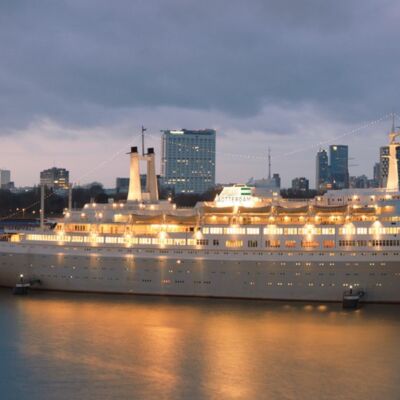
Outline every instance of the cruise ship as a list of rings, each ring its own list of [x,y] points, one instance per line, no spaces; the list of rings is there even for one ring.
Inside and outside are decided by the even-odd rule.
[[[372,302],[400,302],[400,199],[396,153],[398,133],[391,132],[389,148],[389,172],[386,188],[374,189],[329,191],[324,195],[308,201],[292,201],[281,199],[278,193],[265,197],[257,195],[255,188],[244,185],[227,186],[212,202],[203,202],[190,209],[179,209],[170,201],[158,199],[154,149],[148,149],[147,154],[141,155],[135,146],[130,149],[130,181],[127,201],[104,204],[89,203],[80,210],[68,209],[63,217],[52,228],[44,226],[42,206],[41,228],[25,230],[8,230],[0,235],[0,286],[13,287],[20,281],[30,285],[34,289],[110,293],[313,301],[342,301],[344,292],[351,290],[364,295],[361,301]],[[142,193],[140,181],[140,161],[147,163],[146,191]]]

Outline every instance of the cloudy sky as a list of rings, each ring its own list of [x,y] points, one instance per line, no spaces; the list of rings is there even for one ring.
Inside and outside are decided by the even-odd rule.
[[[148,128],[148,144],[160,148],[160,130],[179,128],[214,128],[218,130],[217,151],[217,181],[222,182],[244,182],[250,177],[265,177],[267,147],[271,146],[274,172],[280,172],[285,185],[295,176],[308,176],[314,184],[315,154],[319,147],[331,144],[349,144],[352,175],[366,174],[370,176],[380,145],[386,144],[391,112],[400,113],[399,67],[400,3],[394,0],[358,1],[280,0],[241,1],[233,0],[115,0],[37,0],[0,0],[0,168],[9,168],[17,185],[28,185],[38,182],[39,170],[56,165],[70,169],[72,181],[81,183],[97,180],[113,187],[116,176],[127,176],[128,160],[125,153],[131,144],[139,144],[138,133],[142,124]]]

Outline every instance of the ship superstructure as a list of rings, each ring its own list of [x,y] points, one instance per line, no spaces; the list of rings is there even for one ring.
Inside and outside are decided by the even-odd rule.
[[[139,155],[137,148],[132,148],[130,154],[130,187],[127,201],[104,204],[89,203],[81,210],[69,210],[53,229],[43,228],[30,231],[10,231],[3,235],[0,245],[0,285],[13,286],[22,274],[27,281],[40,282],[39,289],[169,295],[333,301],[341,301],[344,291],[351,287],[364,293],[365,301],[400,302],[400,194],[395,186],[386,189],[333,191],[309,201],[294,202],[282,199],[277,193],[267,199],[254,196],[254,188],[242,184],[226,188],[211,202],[200,203],[191,209],[179,209],[171,202],[158,200],[154,150],[149,149],[146,155]],[[140,191],[139,160],[147,161],[147,186],[145,194]]]

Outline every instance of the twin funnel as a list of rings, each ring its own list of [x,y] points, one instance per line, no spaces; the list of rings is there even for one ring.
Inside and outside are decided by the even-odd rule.
[[[138,202],[145,200],[152,202],[158,202],[158,195],[157,178],[155,168],[155,154],[153,148],[148,148],[147,154],[141,156],[138,152],[138,148],[136,147],[131,147],[130,156],[130,177],[127,201]],[[142,160],[147,162],[146,187],[146,192],[142,193],[141,189],[140,172],[140,161]]]

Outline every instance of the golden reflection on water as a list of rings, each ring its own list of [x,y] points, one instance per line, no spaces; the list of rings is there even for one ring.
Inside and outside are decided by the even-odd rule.
[[[176,369],[180,353],[177,349],[181,340],[180,335],[182,331],[172,325],[168,314],[160,311],[148,312],[147,307],[137,307],[132,314],[129,305],[99,303],[93,302],[85,303],[54,300],[45,302],[29,301],[22,305],[24,321],[28,329],[24,329],[21,344],[21,351],[31,357],[51,353],[52,362],[59,363],[64,369],[67,362],[72,369],[77,365],[85,366],[92,374],[107,380],[112,376],[125,379],[128,383],[131,378],[150,380],[166,393],[171,392],[180,379]],[[46,338],[45,342],[37,338]],[[138,364],[132,360],[141,360]]]
[[[352,313],[342,311],[339,305],[311,304],[282,304],[278,303],[129,297],[64,295],[60,294],[41,294],[16,300],[18,315],[23,327],[19,331],[19,351],[22,356],[40,363],[49,363],[54,374],[48,379],[56,379],[60,371],[75,371],[88,382],[103,382],[122,398],[211,399],[286,399],[309,398],[324,399],[389,398],[400,391],[398,376],[400,365],[400,325],[393,312],[380,314],[373,305]]]

